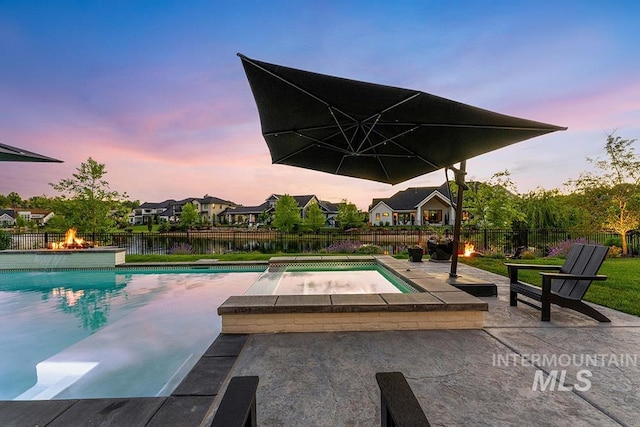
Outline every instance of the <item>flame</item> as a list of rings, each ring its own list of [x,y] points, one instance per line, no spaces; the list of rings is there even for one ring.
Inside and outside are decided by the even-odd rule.
[[[71,228],[66,231],[64,241],[60,242],[54,242],[49,245],[50,249],[61,249],[78,248],[82,248],[92,246],[82,238],[76,236],[77,231],[75,228]]]
[[[475,247],[474,245],[469,243],[465,243],[464,254],[465,257],[470,257],[471,255],[474,251]]]

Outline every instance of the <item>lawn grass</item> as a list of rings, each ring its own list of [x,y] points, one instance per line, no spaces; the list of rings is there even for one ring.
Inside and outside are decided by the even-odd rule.
[[[593,281],[584,299],[588,301],[618,310],[627,313],[640,316],[640,258],[607,258],[598,273],[609,277],[605,282]],[[507,268],[503,265],[508,260],[485,257],[467,258],[460,257],[460,262],[507,277]],[[541,279],[538,271],[532,270],[520,270],[519,277],[522,281],[539,286],[541,285]],[[531,260],[509,260],[508,262],[528,264],[553,264],[560,265],[564,264],[564,259],[552,259],[540,258]]]
[[[260,261],[267,260],[275,256],[295,256],[299,254],[268,254],[257,252],[249,252],[245,253],[213,254],[185,254],[181,255],[177,254],[171,255],[158,255],[154,254],[150,255],[126,255],[126,262],[194,262],[201,259],[217,259],[221,261]]]

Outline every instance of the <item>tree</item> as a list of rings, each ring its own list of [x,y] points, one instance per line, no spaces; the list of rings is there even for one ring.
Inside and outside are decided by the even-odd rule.
[[[293,231],[301,222],[300,211],[300,207],[294,198],[289,195],[283,195],[275,202],[275,211],[272,223],[278,230],[289,232]]]
[[[506,170],[494,174],[490,180],[486,182],[475,182],[469,183],[469,191],[465,192],[463,204],[464,204],[464,209],[470,213],[471,218],[467,224],[482,228],[509,228],[513,222],[524,219],[524,215],[519,208],[519,199],[515,185],[510,178],[510,172]]]
[[[180,224],[185,227],[189,227],[195,224],[199,219],[199,215],[197,207],[193,203],[188,202],[183,206],[180,218]]]
[[[622,242],[622,254],[628,254],[626,234],[640,226],[640,158],[635,154],[633,145],[636,139],[625,139],[609,134],[605,145],[606,159],[587,158],[588,162],[595,166],[599,172],[583,172],[578,179],[569,181],[568,185],[572,186],[582,195],[584,200],[589,207],[588,211],[600,215],[598,219],[602,227],[620,234]]]
[[[565,228],[572,225],[571,220],[572,214],[566,205],[562,201],[563,196],[560,193],[558,189],[548,190],[537,188],[522,196],[522,208],[528,228],[538,229],[557,228]]]
[[[267,225],[271,224],[273,219],[272,214],[264,210],[258,215],[257,220],[258,224]]]
[[[355,204],[351,203],[345,199],[340,203],[336,220],[339,223],[340,227],[344,229],[361,227],[364,223],[364,216],[358,209]]]
[[[32,208],[43,209],[51,209],[52,203],[51,199],[44,195],[39,196],[33,196],[26,200],[25,201],[28,207]]]
[[[308,208],[306,213],[306,217],[304,223],[306,227],[315,232],[316,232],[325,225],[325,216],[321,209],[317,203],[312,203]]]
[[[110,214],[119,207],[121,199],[126,197],[126,193],[121,194],[116,191],[110,190],[108,181],[103,178],[107,172],[104,164],[99,163],[90,157],[76,169],[77,173],[72,174],[72,178],[62,180],[56,184],[50,183],[53,188],[64,195],[54,203],[56,215],[62,216],[67,225],[74,227],[81,231],[94,233],[108,231],[113,228],[115,221]]]
[[[18,193],[14,192],[10,192],[6,197],[9,204],[12,208],[22,207],[23,203],[21,196]]]

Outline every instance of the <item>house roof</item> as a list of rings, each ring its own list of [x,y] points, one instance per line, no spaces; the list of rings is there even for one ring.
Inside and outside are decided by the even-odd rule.
[[[168,218],[174,216],[175,216],[175,212],[174,207],[175,205],[171,204],[173,205],[168,206],[165,210],[160,213],[159,212],[159,216]]]
[[[292,196],[299,206],[302,207],[306,206],[313,198],[318,198],[314,195],[296,195]],[[277,200],[284,196],[285,195],[279,194],[271,194],[267,200],[268,201],[273,200]]]
[[[200,203],[205,204],[225,204],[231,206],[237,205],[233,202],[218,198],[219,197],[210,196],[206,195],[202,198],[195,199]]]
[[[272,210],[274,209],[273,202],[284,196],[277,194],[271,194],[263,203],[257,206],[236,206],[228,209],[223,212],[225,214],[259,214],[263,212]],[[325,213],[333,213],[338,212],[338,204],[325,201],[321,201],[314,195],[299,195],[297,196],[292,196],[298,205],[301,208],[307,205],[314,198],[317,200],[320,207]]]
[[[139,208],[146,209],[150,209],[167,208],[173,204],[177,202],[173,199],[169,199],[162,202],[148,202],[142,203],[139,207]]]
[[[444,197],[449,198],[449,194],[448,183],[445,183],[437,187],[410,187],[405,190],[398,192],[389,198],[383,199],[373,199],[372,208],[381,202],[383,202],[395,211],[408,210],[414,210],[418,204],[426,199],[434,193],[437,192],[443,195]],[[453,201],[455,204],[455,198],[452,194]]]
[[[319,205],[323,211],[324,211],[328,213],[337,213],[339,210],[339,204],[334,203],[326,201],[319,201]]]
[[[266,201],[260,205],[256,206],[237,206],[233,208],[229,208],[225,210],[225,213],[240,214],[259,214],[263,212],[273,208],[268,201]]]
[[[15,219],[15,212],[14,210],[6,209],[0,209],[0,217],[6,215],[14,219]]]
[[[187,203],[191,202],[196,201],[203,204],[225,204],[231,206],[237,206],[234,202],[229,201],[213,196],[205,195],[204,197],[200,198],[189,197],[181,200],[168,199],[162,202],[146,202],[141,204],[139,208],[146,209],[168,209],[173,206],[182,206]]]

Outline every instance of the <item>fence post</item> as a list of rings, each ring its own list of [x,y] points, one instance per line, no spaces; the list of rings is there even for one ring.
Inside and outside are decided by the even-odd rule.
[[[487,230],[485,227],[483,230],[483,247],[486,251],[488,248],[488,242],[487,238],[488,238],[487,234]]]

